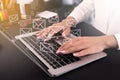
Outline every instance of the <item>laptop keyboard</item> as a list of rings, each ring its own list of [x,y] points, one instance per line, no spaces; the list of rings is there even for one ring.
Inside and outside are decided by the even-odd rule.
[[[66,65],[74,62],[80,60],[80,58],[75,57],[71,54],[64,55],[60,55],[56,54],[56,50],[61,46],[59,44],[52,40],[48,41],[50,42],[45,42],[45,41],[41,39],[37,39],[36,37],[38,36],[35,35],[30,36],[21,38],[32,47],[40,56],[46,60],[46,63],[47,61],[49,65],[50,65],[55,69],[59,68]]]

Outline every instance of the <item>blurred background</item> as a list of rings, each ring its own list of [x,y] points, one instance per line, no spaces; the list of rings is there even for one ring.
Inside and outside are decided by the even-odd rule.
[[[7,19],[8,16],[14,14],[18,14],[20,18],[22,14],[32,15],[30,16],[35,17],[36,14],[45,10],[51,10],[58,11],[56,10],[60,8],[64,8],[68,7],[66,8],[70,7],[68,8],[74,9],[72,8],[76,6],[83,0],[0,0],[0,21],[3,21]],[[23,7],[23,11],[22,9]],[[70,12],[69,10],[68,12]],[[4,20],[3,19],[4,17]]]

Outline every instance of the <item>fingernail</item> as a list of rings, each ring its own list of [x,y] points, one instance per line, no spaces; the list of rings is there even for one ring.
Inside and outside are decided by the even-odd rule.
[[[65,53],[65,51],[60,51],[61,53]]]
[[[72,55],[76,57],[78,55],[75,53]]]
[[[40,37],[37,37],[38,40]]]
[[[51,40],[49,39],[44,39],[45,42]]]
[[[65,53],[65,51],[58,51],[55,53],[60,54]]]
[[[57,51],[56,54],[59,54],[60,52],[61,51]]]

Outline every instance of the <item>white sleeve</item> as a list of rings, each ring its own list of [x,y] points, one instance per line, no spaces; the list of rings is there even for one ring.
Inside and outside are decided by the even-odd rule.
[[[94,0],[83,0],[70,14],[69,16],[74,17],[76,21],[76,23],[78,23],[84,21],[85,18],[86,20],[86,17],[89,17],[91,13],[94,9]]]
[[[120,34],[116,34],[114,35],[117,41],[118,45],[118,49],[120,50]]]

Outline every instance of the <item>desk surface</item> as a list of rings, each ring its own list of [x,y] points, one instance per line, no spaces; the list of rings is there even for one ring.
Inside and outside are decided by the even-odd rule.
[[[108,51],[108,56],[105,58],[94,62],[85,66],[79,68],[61,76],[60,77],[52,78],[47,75],[35,64],[27,57],[20,51],[11,43],[3,36],[0,33],[0,80],[120,80],[120,51],[112,50]],[[86,29],[83,24],[83,30],[88,30],[87,33],[89,33],[90,29]],[[83,34],[85,34],[84,31]]]

